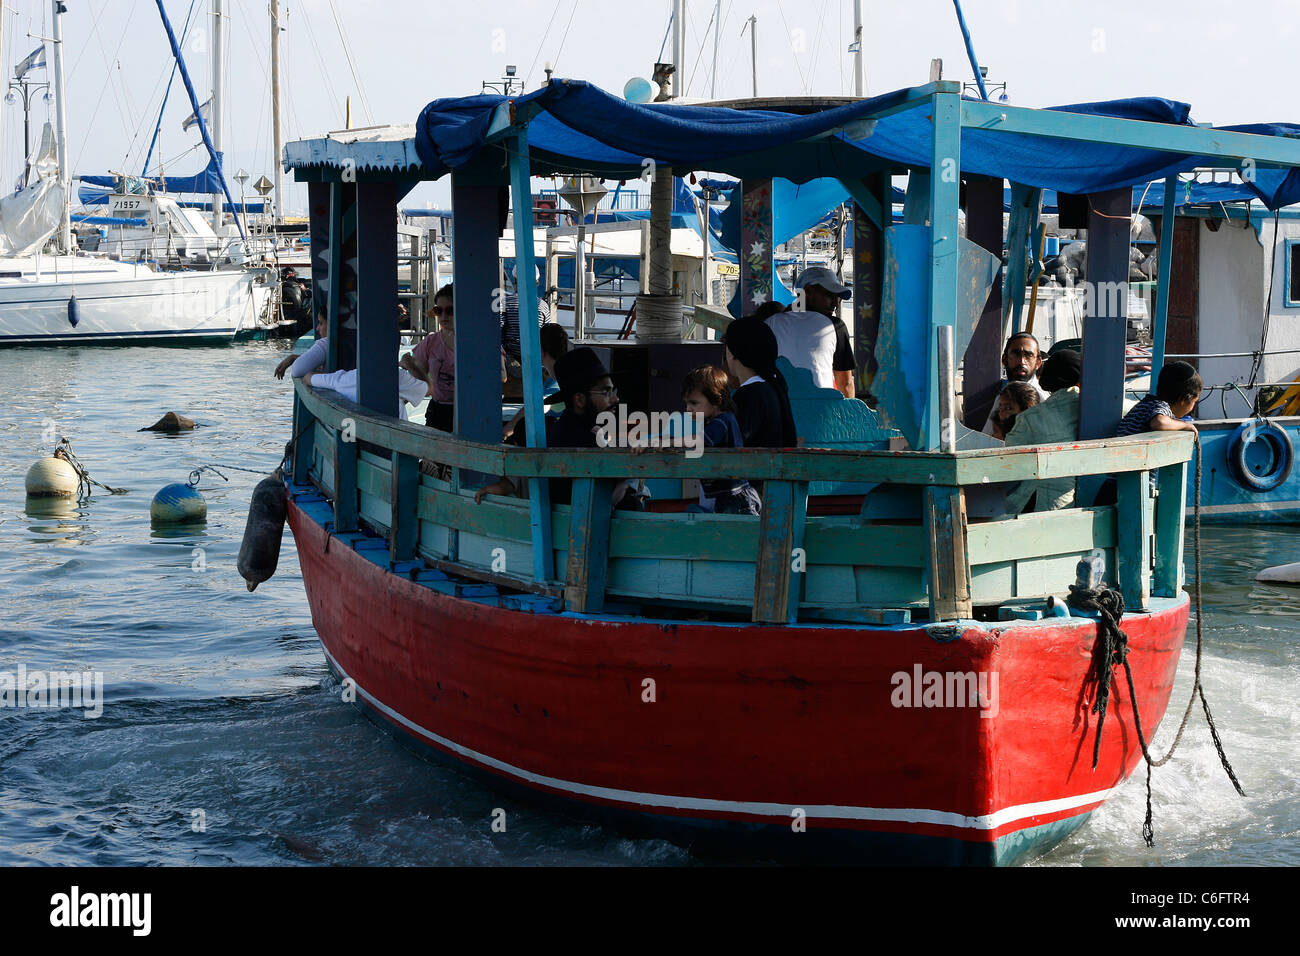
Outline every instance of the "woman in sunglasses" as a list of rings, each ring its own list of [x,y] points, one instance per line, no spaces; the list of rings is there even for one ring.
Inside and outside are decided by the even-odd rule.
[[[455,381],[453,284],[449,283],[436,292],[433,305],[425,315],[437,321],[438,329],[428,335],[408,354],[402,358],[400,366],[430,385],[430,396],[425,421],[426,425],[448,432],[453,431]]]

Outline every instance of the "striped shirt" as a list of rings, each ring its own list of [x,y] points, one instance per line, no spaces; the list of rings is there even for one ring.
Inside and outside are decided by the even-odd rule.
[[[1126,437],[1146,432],[1152,430],[1150,426],[1151,419],[1158,414],[1164,415],[1171,418],[1175,417],[1169,405],[1154,394],[1149,394],[1136,405],[1123,417],[1116,430],[1116,437]]]
[[[508,358],[518,362],[522,362],[519,320],[518,295],[509,292],[504,298],[504,310],[502,314],[501,331],[502,346]],[[539,327],[550,321],[549,310],[544,300],[538,299],[538,321]]]

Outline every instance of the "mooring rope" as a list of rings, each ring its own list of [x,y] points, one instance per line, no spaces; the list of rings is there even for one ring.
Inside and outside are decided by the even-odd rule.
[[[1193,537],[1195,550],[1193,591],[1196,614],[1196,652],[1193,687],[1189,701],[1174,739],[1165,755],[1157,759],[1152,757],[1141,723],[1128,653],[1128,637],[1119,626],[1125,608],[1121,593],[1103,585],[1095,590],[1071,584],[1068,602],[1071,607],[1097,612],[1101,618],[1098,630],[1098,694],[1092,712],[1099,714],[1094,746],[1093,769],[1097,766],[1102,730],[1108,705],[1112,667],[1123,664],[1129,690],[1136,730],[1147,768],[1146,791],[1146,812],[1143,825],[1143,838],[1148,847],[1154,846],[1151,776],[1152,768],[1165,765],[1172,757],[1178,747],[1196,701],[1199,697],[1220,762],[1239,795],[1246,795],[1226,755],[1206,698],[1201,680],[1203,642],[1201,576],[1201,500],[1202,458],[1200,440],[1197,434],[1195,448]]]
[[[52,456],[66,461],[78,475],[78,499],[90,495],[91,486],[97,486],[112,494],[127,494],[127,489],[113,488],[96,480],[91,477],[88,470],[72,451],[70,440],[65,437],[60,437]]]

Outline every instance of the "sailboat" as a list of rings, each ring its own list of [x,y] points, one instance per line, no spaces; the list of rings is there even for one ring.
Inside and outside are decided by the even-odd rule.
[[[22,345],[232,341],[239,330],[253,326],[268,309],[275,277],[271,269],[236,269],[201,272],[159,272],[143,262],[134,264],[75,254],[70,224],[61,20],[64,5],[53,0],[53,36],[57,130],[52,132],[47,124],[33,167],[34,178],[23,190],[0,200],[0,346]],[[52,240],[58,252],[52,256],[42,252]]]

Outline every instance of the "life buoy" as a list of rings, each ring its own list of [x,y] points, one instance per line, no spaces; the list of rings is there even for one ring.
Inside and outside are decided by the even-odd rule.
[[[1237,481],[1250,490],[1265,492],[1278,488],[1289,477],[1294,463],[1294,452],[1290,438],[1282,427],[1266,419],[1254,419],[1239,426],[1230,439],[1227,457],[1230,468]],[[1268,452],[1268,461],[1261,463],[1247,459],[1249,454],[1252,459],[1261,458],[1260,449]]]

